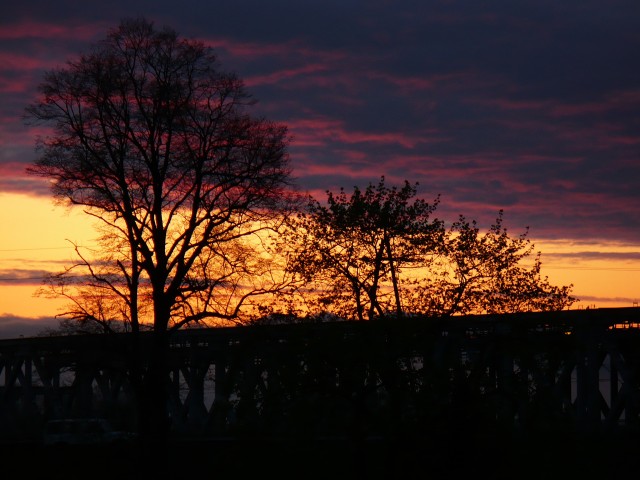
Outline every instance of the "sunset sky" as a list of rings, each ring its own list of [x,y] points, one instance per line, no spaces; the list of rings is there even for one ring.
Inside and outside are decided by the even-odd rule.
[[[632,306],[640,301],[640,6],[639,0],[405,1],[243,1],[41,1],[4,2],[0,19],[0,282],[0,337],[31,334],[52,323],[61,303],[33,296],[45,273],[59,270],[74,257],[68,239],[90,246],[94,233],[84,215],[53,206],[46,181],[26,176],[24,168],[38,157],[34,149],[36,132],[23,124],[24,107],[35,99],[43,73],[84,52],[124,18],[140,16],[177,30],[182,36],[201,40],[215,47],[222,69],[238,73],[257,100],[256,113],[287,124],[293,137],[290,153],[297,186],[324,200],[324,191],[376,182],[384,174],[388,183],[420,182],[419,196],[430,201],[441,194],[437,216],[451,223],[461,213],[487,227],[502,208],[509,231],[516,237],[528,226],[537,250],[542,251],[543,272],[555,284],[574,284],[573,294],[581,300],[571,308]]]

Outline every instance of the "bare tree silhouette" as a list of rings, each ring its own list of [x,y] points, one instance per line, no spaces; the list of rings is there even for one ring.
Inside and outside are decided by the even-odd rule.
[[[76,266],[54,280],[75,301],[68,313],[79,318],[107,319],[115,313],[127,320],[134,335],[138,334],[147,314],[152,324],[154,342],[148,370],[139,372],[144,419],[141,426],[151,438],[163,435],[166,425],[164,381],[168,334],[172,329],[213,318],[233,319],[247,298],[279,288],[278,282],[253,284],[244,281],[266,268],[259,252],[260,242],[245,242],[269,227],[287,203],[289,178],[288,133],[284,125],[250,115],[250,107],[255,103],[238,77],[220,69],[212,49],[200,42],[182,38],[169,27],[159,29],[143,18],[125,20],[87,53],[44,76],[39,98],[27,108],[28,121],[52,127],[52,135],[37,142],[41,155],[28,173],[50,179],[54,196],[63,204],[80,206],[100,225],[102,243],[98,258],[82,255]],[[65,282],[82,267],[93,293],[102,292],[93,298],[78,291],[72,294]],[[113,312],[104,311],[106,296],[111,296]]]

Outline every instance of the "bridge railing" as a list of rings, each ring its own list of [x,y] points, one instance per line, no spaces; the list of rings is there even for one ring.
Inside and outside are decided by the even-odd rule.
[[[303,436],[316,438],[414,435],[437,430],[512,429],[527,430],[544,428],[585,429],[637,427],[640,409],[640,308],[456,317],[451,319],[409,318],[362,322],[272,325],[179,331],[172,335],[167,383],[170,393],[167,407],[175,435],[232,436],[240,435]],[[34,436],[48,419],[95,416],[107,418],[119,428],[136,428],[136,400],[129,376],[131,337],[124,335],[109,335],[31,338],[0,341],[0,437]]]

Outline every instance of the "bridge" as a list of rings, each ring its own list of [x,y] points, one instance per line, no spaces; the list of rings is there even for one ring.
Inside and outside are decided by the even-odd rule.
[[[183,330],[172,334],[167,381],[172,434],[204,438],[224,438],[242,435],[303,435],[314,438],[382,438],[444,429],[449,431],[490,428],[524,431],[547,428],[589,431],[637,428],[640,417],[640,307],[455,317],[450,319],[408,318],[361,322],[308,323]],[[0,341],[0,440],[19,440],[37,437],[47,420],[74,417],[104,417],[121,428],[136,428],[136,399],[128,377],[132,342],[128,334],[22,338]],[[143,334],[142,347],[147,349],[148,337]]]

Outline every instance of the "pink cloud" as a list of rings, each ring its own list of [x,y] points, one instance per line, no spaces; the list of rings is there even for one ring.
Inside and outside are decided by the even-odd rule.
[[[0,51],[0,93],[16,94],[17,93],[24,93],[33,88],[33,84],[39,80],[39,75],[35,72],[54,68],[62,63],[62,59],[53,55],[49,52],[39,52],[24,53],[4,52]]]
[[[264,58],[265,57],[278,57],[284,59],[299,58],[320,60],[324,63],[332,63],[345,58],[345,54],[340,52],[313,49],[297,41],[292,41],[284,43],[274,43],[240,42],[228,38],[214,37],[205,37],[199,39],[207,45],[211,45],[214,49],[218,49],[226,51],[235,58],[242,58],[243,60]]]
[[[321,68],[317,68],[313,75],[300,76],[290,78],[287,83],[287,88],[304,90],[322,92],[324,96],[330,96],[332,102],[337,101],[342,104],[361,105],[365,104],[366,100],[356,95],[352,95],[362,89],[362,82],[360,78],[349,73],[324,66]]]
[[[265,75],[249,76],[244,79],[247,86],[251,86],[277,83],[296,77],[306,77],[311,74],[326,71],[327,67],[321,64],[310,64],[299,67],[288,69],[279,70]]]
[[[0,162],[0,176],[5,178],[10,177],[26,177],[27,175],[25,171],[25,164],[17,162]]]
[[[214,49],[225,52],[244,63],[271,58],[272,69],[266,74],[252,74],[244,76],[245,83],[249,86],[280,84],[285,81],[287,88],[320,89],[334,89],[338,87],[349,89],[361,88],[361,75],[365,75],[369,78],[374,78],[375,72],[360,72],[360,75],[353,75],[353,59],[348,57],[347,53],[336,51],[313,49],[297,41],[293,41],[285,43],[262,43],[238,42],[224,38],[206,38],[201,40],[206,44],[211,45]]]
[[[633,90],[627,90],[611,92],[605,99],[599,102],[588,102],[580,104],[564,104],[558,105],[551,109],[551,114],[559,116],[586,115],[593,114],[598,114],[620,110],[631,110],[636,111],[640,104],[640,90],[635,89]]]
[[[85,41],[95,38],[97,34],[103,34],[105,29],[105,25],[101,23],[97,24],[89,24],[85,22],[76,25],[60,24],[56,24],[28,21],[24,21],[20,23],[4,25],[0,32],[0,39],[11,40],[29,38],[41,38],[60,39]]]
[[[556,105],[550,108],[550,114],[558,117],[579,115],[600,114],[609,110],[613,107],[605,102],[587,102],[589,103],[575,104],[562,104]]]
[[[322,176],[329,175],[334,176],[357,177],[361,175],[362,171],[361,167],[356,165],[351,165],[342,163],[333,165],[315,164],[306,163],[296,170],[302,173],[311,176]]]
[[[435,77],[403,77],[387,74],[379,73],[374,76],[385,81],[393,85],[406,93],[434,88],[440,79],[440,76]]]
[[[418,91],[436,89],[440,92],[457,91],[461,89],[466,89],[469,85],[473,85],[475,89],[482,88],[495,85],[496,80],[487,78],[487,76],[481,76],[476,72],[472,70],[460,72],[433,74],[425,76],[401,76],[393,74],[381,72],[371,72],[367,75],[371,78],[380,79],[392,85],[404,95],[413,94]]]
[[[23,93],[28,88],[27,86],[28,84],[22,78],[14,79],[0,78],[0,93],[14,94],[19,93]],[[2,71],[0,69],[0,74]]]
[[[317,118],[313,119],[302,119],[292,120],[289,125],[294,137],[294,143],[298,146],[321,146],[330,143],[337,143],[355,144],[359,143],[378,144],[400,145],[406,148],[413,148],[418,144],[426,141],[424,136],[414,136],[399,132],[390,132],[380,133],[349,130],[341,120],[325,118]]]
[[[211,45],[214,49],[221,49],[227,51],[234,57],[252,57],[250,58],[269,56],[278,56],[283,54],[283,51],[289,51],[291,47],[280,44],[254,43],[246,42],[238,42],[228,38],[212,37],[206,37],[198,39],[207,45]]]
[[[475,97],[468,100],[468,103],[483,105],[498,108],[502,110],[548,110],[552,104],[548,101],[524,100],[519,100],[511,98],[502,97],[484,98],[479,98]]]
[[[37,70],[44,67],[56,65],[60,63],[58,59],[44,59],[36,57],[32,55],[9,52],[0,52],[0,70]]]
[[[628,135],[614,135],[607,138],[609,142],[609,146],[621,145],[630,146],[636,146],[640,145],[640,136]]]
[[[6,143],[13,148],[16,148],[21,150],[25,148],[34,148],[34,139],[47,136],[54,132],[52,128],[44,126],[34,126],[28,127],[22,124],[21,118],[4,118],[0,117],[0,134],[7,139],[10,139],[10,143]]]
[[[547,100],[524,100],[506,97],[479,98],[475,97],[468,100],[468,102],[498,108],[502,110],[513,111],[524,111],[531,110],[541,112],[553,117],[566,117],[592,115],[597,115],[619,110],[632,109],[636,109],[640,103],[640,90],[626,90],[612,93],[602,100],[577,103],[570,103]],[[513,92],[517,96],[517,89],[513,88]]]
[[[554,135],[568,144],[573,144],[579,146],[584,149],[587,148],[593,151],[602,150],[607,150],[614,147],[625,146],[629,146],[634,147],[640,144],[640,137],[631,133],[620,132],[622,127],[618,124],[599,122],[599,123],[588,125],[579,125],[573,124],[554,128]]]

